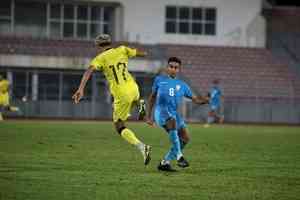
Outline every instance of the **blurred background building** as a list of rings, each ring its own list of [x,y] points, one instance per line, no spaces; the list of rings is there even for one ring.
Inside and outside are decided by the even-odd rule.
[[[300,7],[295,3],[288,5],[282,1],[270,0],[152,0],[121,0],[117,1],[101,0],[1,0],[0,5],[0,73],[10,81],[12,86],[11,95],[13,104],[18,105],[23,112],[22,117],[37,117],[95,119],[111,119],[111,98],[101,73],[94,74],[88,85],[85,98],[81,104],[75,106],[70,99],[79,84],[81,76],[89,64],[90,59],[98,53],[93,45],[93,38],[100,33],[109,33],[118,44],[124,44],[146,50],[150,55],[146,58],[132,60],[129,64],[129,70],[133,72],[141,88],[141,93],[144,98],[149,94],[153,78],[160,67],[165,66],[168,56],[179,56],[183,61],[183,67],[180,76],[190,84],[196,93],[207,93],[213,79],[219,79],[225,95],[225,121],[232,122],[300,123]],[[206,117],[206,107],[193,105],[187,100],[181,110],[189,121],[204,121]],[[24,103],[21,98],[25,96],[29,100]]]

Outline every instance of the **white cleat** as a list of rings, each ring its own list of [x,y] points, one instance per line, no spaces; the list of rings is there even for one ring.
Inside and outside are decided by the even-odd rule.
[[[204,124],[204,128],[209,128],[210,126],[210,124]]]
[[[151,146],[150,145],[146,145],[145,144],[143,153],[144,159],[144,164],[147,165],[148,165],[151,159],[151,154],[150,156],[151,152]]]

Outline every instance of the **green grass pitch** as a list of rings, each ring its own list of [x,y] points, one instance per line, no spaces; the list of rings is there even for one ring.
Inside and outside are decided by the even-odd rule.
[[[107,199],[118,200],[182,199],[186,200],[225,199],[249,200],[258,199],[285,199],[289,200],[300,199],[300,127],[279,126],[229,125],[204,128],[200,125],[192,124],[188,127],[191,137],[191,142],[184,151],[186,158],[190,161],[191,167],[184,169],[175,168],[179,171],[171,174],[157,171],[156,167],[161,157],[165,154],[169,147],[167,135],[160,128],[151,128],[142,123],[128,123],[128,127],[132,128],[139,138],[152,146],[152,159],[149,166],[144,166],[141,154],[132,146],[127,143],[116,134],[110,122],[85,122],[8,121],[0,123],[0,200],[10,200],[14,199],[23,200],[103,200]]]

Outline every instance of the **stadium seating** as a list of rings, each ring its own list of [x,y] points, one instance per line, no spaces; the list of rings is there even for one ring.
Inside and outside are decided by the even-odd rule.
[[[300,74],[300,28],[299,24],[300,18],[300,8],[296,7],[276,7],[274,8],[265,10],[265,15],[267,20],[268,28],[267,27],[268,33],[268,40],[267,44],[268,48],[272,50],[273,54],[280,57],[280,59],[293,66]]]
[[[165,45],[165,48],[168,56],[177,56],[183,58],[184,67],[182,71],[183,76],[190,80],[195,89],[199,89],[204,92],[208,90],[211,85],[212,80],[217,78],[221,80],[221,85],[224,89],[226,96],[233,98],[280,98],[300,97],[299,88],[300,79],[290,71],[287,65],[272,56],[271,52],[267,49],[255,48],[220,47],[179,46]]]
[[[257,98],[261,99],[268,98],[278,99],[291,98],[300,98],[300,78],[292,72],[286,63],[274,57],[269,50],[261,48],[220,47],[199,46],[187,45],[171,45],[167,44],[153,45],[129,44],[132,46],[144,49],[150,52],[150,59],[156,59],[165,60],[170,56],[179,56],[183,61],[183,68],[181,74],[192,86],[196,90],[206,93],[211,85],[212,79],[220,79],[221,85],[225,92],[225,96],[232,98]],[[22,37],[0,36],[0,54],[21,54],[51,56],[88,57],[93,57],[96,53],[95,48],[91,41],[79,40],[64,40],[42,39],[35,39]]]

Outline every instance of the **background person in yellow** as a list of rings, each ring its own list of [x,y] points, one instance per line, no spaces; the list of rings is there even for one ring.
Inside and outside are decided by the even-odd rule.
[[[9,81],[5,79],[4,79],[2,75],[0,75],[0,121],[4,120],[3,119],[2,112],[7,111],[17,111],[20,110],[16,107],[12,106],[10,106],[9,99]]]
[[[144,101],[139,101],[140,95],[138,86],[131,74],[128,71],[127,64],[128,66],[128,59],[135,56],[146,56],[145,52],[130,48],[125,46],[121,46],[114,48],[111,47],[111,37],[106,34],[98,35],[95,40],[95,45],[102,51],[91,62],[89,68],[85,72],[81,80],[80,86],[72,97],[76,105],[84,95],[84,88],[92,73],[96,70],[101,71],[104,75],[109,84],[109,88],[114,100],[113,105],[113,121],[117,132],[128,142],[136,146],[141,152],[144,158],[144,164],[147,165],[151,159],[150,156],[151,147],[143,143],[135,136],[134,132],[125,126],[125,122],[130,115],[131,108],[139,103],[140,107],[139,112],[141,114],[145,114],[145,106]]]

